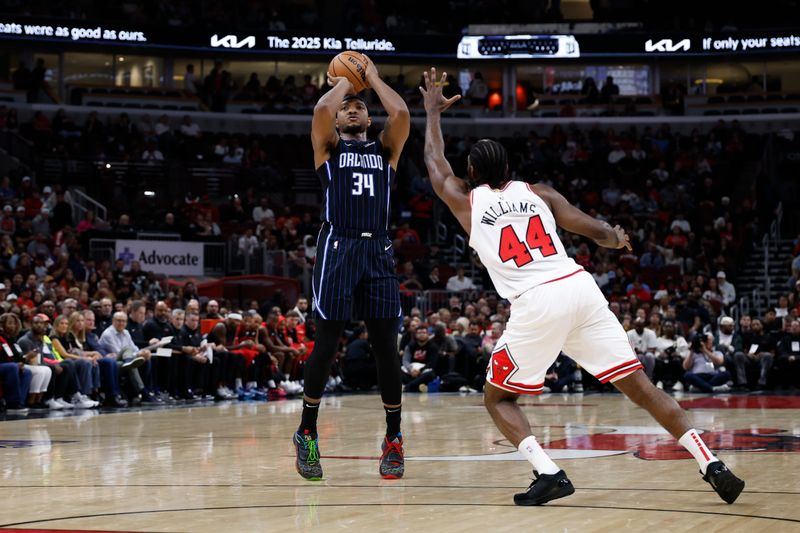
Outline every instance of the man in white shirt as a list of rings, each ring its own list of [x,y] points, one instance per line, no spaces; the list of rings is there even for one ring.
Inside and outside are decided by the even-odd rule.
[[[112,317],[112,324],[103,331],[99,340],[100,345],[109,353],[105,356],[116,360],[122,369],[130,372],[130,381],[138,396],[144,392],[148,397],[152,395],[145,391],[145,385],[138,368],[148,364],[151,357],[151,351],[144,349],[140,350],[133,341],[127,328],[128,316],[123,312],[115,312]],[[149,367],[145,367],[144,371],[149,380]]]
[[[257,223],[261,223],[263,219],[268,218],[275,219],[274,211],[268,207],[268,201],[266,197],[260,197],[260,204],[254,208],[252,214],[253,220]]]
[[[150,351],[145,349],[139,350],[133,341],[126,327],[128,319],[127,315],[123,312],[115,312],[112,318],[112,324],[102,332],[99,341],[102,347],[108,351],[108,356],[121,359],[126,363],[122,366],[140,366],[150,359],[151,354]]]
[[[155,143],[150,143],[147,148],[142,154],[142,160],[146,162],[159,161],[163,161],[164,159],[163,153],[158,149]]]
[[[719,271],[717,274],[717,278],[718,286],[723,298],[723,303],[726,307],[730,305],[736,301],[736,291],[734,285],[726,280],[726,275],[724,271]]]
[[[609,164],[616,164],[626,157],[626,153],[621,147],[619,143],[614,143],[613,147],[608,156],[608,160]]]
[[[199,138],[201,135],[201,131],[199,126],[195,121],[194,123],[189,115],[184,115],[183,122],[180,127],[180,130],[182,134],[188,137],[195,138]]]
[[[258,246],[258,240],[253,234],[253,230],[249,228],[245,230],[245,234],[240,237],[238,244],[239,254],[244,256],[249,257]]]
[[[464,267],[459,267],[455,276],[451,276],[448,280],[446,287],[447,291],[459,291],[475,289],[475,286],[472,280],[464,275]]]
[[[628,337],[632,347],[636,353],[637,357],[644,367],[646,375],[652,380],[654,374],[656,355],[655,355],[658,348],[657,338],[654,331],[645,327],[646,321],[641,317],[637,317],[634,322],[634,329],[628,331]]]
[[[595,281],[600,289],[604,289],[609,284],[610,280],[608,272],[608,268],[606,263],[602,263],[598,265],[595,271],[592,275]]]
[[[683,213],[676,213],[676,219],[672,221],[670,226],[670,230],[672,230],[676,227],[678,227],[682,230],[684,234],[688,234],[691,232],[691,228],[690,224],[684,217]]]
[[[662,326],[662,336],[657,338],[657,356],[655,374],[655,378],[656,382],[661,381],[664,390],[668,391],[681,382],[684,373],[683,366],[683,361],[688,354],[689,350],[689,345],[685,338],[676,333],[675,323],[670,320],[665,320]]]
[[[154,127],[154,131],[157,137],[161,137],[162,135],[170,133],[171,129],[169,123],[169,117],[165,114],[160,117],[158,121]]]

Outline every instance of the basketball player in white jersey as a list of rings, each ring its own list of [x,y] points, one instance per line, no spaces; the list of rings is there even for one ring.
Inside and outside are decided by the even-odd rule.
[[[565,473],[554,463],[535,440],[529,422],[516,402],[520,394],[541,394],[546,372],[562,350],[603,383],[610,382],[651,415],[695,457],[703,477],[726,503],[733,503],[744,488],[744,482],[738,478],[710,451],[675,400],[655,387],[646,377],[623,329],[591,276],[568,256],[557,234],[557,227],[590,238],[602,247],[632,250],[626,231],[586,215],[549,186],[508,180],[507,153],[501,144],[485,138],[470,148],[466,181],[455,176],[445,156],[439,115],[460,97],[443,98],[442,90],[447,74],[437,81],[435,68],[424,75],[426,88],[421,87],[427,116],[424,157],[435,193],[445,202],[470,237],[470,243],[489,272],[499,294],[513,303],[506,331],[497,343],[488,367],[484,403],[498,429],[533,465],[534,479],[527,491],[513,496],[516,505],[539,505],[575,492]]]

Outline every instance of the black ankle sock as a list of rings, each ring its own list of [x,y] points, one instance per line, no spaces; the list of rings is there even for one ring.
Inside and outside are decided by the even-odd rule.
[[[400,433],[401,415],[401,406],[393,408],[384,407],[386,415],[386,421],[387,427],[386,436],[391,440],[395,438]]]
[[[298,432],[302,434],[305,430],[312,434],[316,435],[317,431],[317,420],[319,409],[319,403],[310,403],[303,399],[303,408],[301,422]]]

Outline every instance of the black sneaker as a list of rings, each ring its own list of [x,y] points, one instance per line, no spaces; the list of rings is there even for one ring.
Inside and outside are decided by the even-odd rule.
[[[717,493],[726,503],[730,504],[734,503],[744,488],[745,482],[734,475],[722,461],[716,461],[708,464],[706,473],[703,477],[704,481],[708,482]]]
[[[320,456],[317,436],[310,433],[307,430],[302,434],[295,432],[292,439],[296,449],[296,471],[305,479],[313,481],[318,481],[322,479],[323,473],[320,461]]]
[[[404,473],[404,456],[402,435],[398,434],[395,438],[389,441],[388,437],[384,437],[382,445],[382,453],[379,465],[379,472],[382,478],[387,479],[399,479],[403,477]]]
[[[514,504],[521,506],[532,506],[544,504],[552,500],[568,496],[574,493],[575,489],[563,470],[551,475],[534,473],[535,478],[525,493],[519,493],[514,495]]]

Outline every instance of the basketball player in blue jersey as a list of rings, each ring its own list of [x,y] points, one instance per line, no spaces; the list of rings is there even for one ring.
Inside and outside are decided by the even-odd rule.
[[[371,122],[365,101],[355,93],[352,83],[345,77],[327,77],[332,89],[319,100],[314,110],[311,135],[316,168],[324,189],[324,204],[321,211],[323,225],[319,236],[313,283],[314,302],[317,321],[315,347],[305,365],[303,409],[300,426],[292,438],[297,451],[296,466],[298,472],[304,479],[319,480],[323,475],[317,436],[317,416],[323,391],[346,323],[353,318],[364,319],[375,357],[387,426],[379,467],[380,475],[386,479],[398,479],[404,475],[403,439],[400,431],[401,409],[401,372],[397,349],[397,335],[402,315],[391,240],[388,235],[391,186],[403,146],[409,134],[410,116],[404,99],[381,80],[374,65],[365,55],[366,83],[375,91],[388,115],[383,131],[372,141],[366,137]]]

